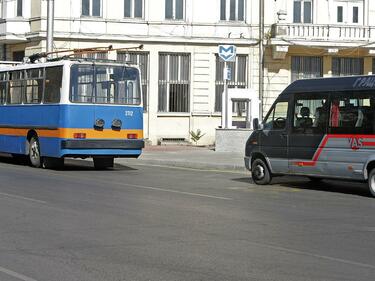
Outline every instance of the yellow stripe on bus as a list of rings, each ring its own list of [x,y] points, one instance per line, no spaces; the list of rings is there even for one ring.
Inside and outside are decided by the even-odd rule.
[[[49,130],[45,129],[35,129],[39,137],[64,138],[70,139],[74,138],[74,134],[86,134],[86,139],[124,139],[128,138],[128,134],[136,134],[138,139],[143,139],[143,130],[135,130],[123,129],[118,131],[110,129],[99,130],[83,128],[81,129],[73,128],[60,128],[58,129]],[[30,129],[3,128],[0,128],[0,135],[15,136],[26,136]]]

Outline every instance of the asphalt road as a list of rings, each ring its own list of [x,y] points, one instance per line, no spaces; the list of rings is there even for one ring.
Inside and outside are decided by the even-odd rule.
[[[0,158],[0,281],[134,281],[231,280],[282,281],[375,280],[375,199],[369,197],[365,185],[355,183],[325,182],[315,185],[302,178],[279,178],[270,186],[255,186],[246,174],[135,165],[130,167],[120,166],[108,171],[95,171],[88,161],[71,161],[63,171],[36,169],[16,164],[5,158]]]

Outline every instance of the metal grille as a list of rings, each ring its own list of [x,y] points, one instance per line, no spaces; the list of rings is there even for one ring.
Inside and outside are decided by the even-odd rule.
[[[364,71],[364,59],[362,58],[352,58],[334,57],[336,58],[332,58],[332,72],[333,76],[342,76],[359,75],[363,75]]]
[[[159,56],[159,84],[158,107],[159,112],[189,112],[190,92],[190,54],[165,54],[161,53]]]
[[[299,79],[322,77],[323,75],[323,62],[322,57],[304,56],[292,56],[291,60],[292,76],[291,78],[292,82]]]
[[[247,63],[248,59],[247,55],[236,55],[236,62],[229,62],[228,66],[231,70],[232,76],[232,80],[228,84],[228,88],[247,88],[248,86]],[[215,93],[215,112],[221,112],[222,108],[222,94],[224,90],[224,86],[225,82],[223,78],[224,63],[216,54],[216,70]],[[243,102],[234,102],[232,109],[233,113],[237,113],[239,115],[246,112],[246,104]]]
[[[147,52],[130,52],[126,53],[118,53],[117,56],[117,60],[125,62],[129,62],[131,63],[139,66],[141,73],[141,85],[142,89],[143,107],[144,111],[147,112],[148,104],[149,81],[149,53]]]

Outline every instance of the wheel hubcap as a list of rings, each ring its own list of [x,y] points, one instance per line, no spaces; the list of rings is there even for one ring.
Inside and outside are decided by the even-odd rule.
[[[31,145],[31,155],[32,159],[36,160],[39,159],[39,155],[38,144],[35,142],[34,141]]]
[[[263,179],[265,175],[264,171],[264,167],[260,165],[257,165],[255,168],[254,173],[254,177],[255,175],[256,179]]]
[[[375,194],[375,175],[373,175],[370,180],[370,188],[372,193]]]

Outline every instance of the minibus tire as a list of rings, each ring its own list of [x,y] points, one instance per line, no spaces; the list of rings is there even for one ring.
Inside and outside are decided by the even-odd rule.
[[[113,168],[114,164],[114,158],[112,157],[94,157],[93,160],[95,169],[97,170],[101,170],[109,168]]]
[[[259,185],[266,185],[270,183],[272,179],[272,176],[268,167],[266,163],[261,159],[258,158],[254,160],[252,164],[252,170],[251,168],[252,174],[252,178],[254,182],[255,183]]]
[[[368,182],[369,190],[372,196],[375,197],[375,169],[372,169],[370,172],[368,179]]]
[[[35,167],[36,168],[40,168],[42,165],[42,159],[40,155],[40,146],[39,141],[37,136],[32,136],[29,143],[29,157],[31,166]]]

